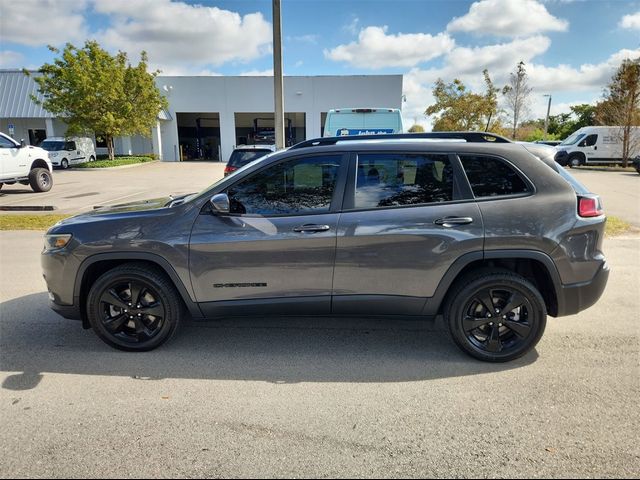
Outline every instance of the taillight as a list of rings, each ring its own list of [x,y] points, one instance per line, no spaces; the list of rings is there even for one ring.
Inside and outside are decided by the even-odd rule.
[[[237,167],[227,165],[225,168],[224,173],[225,176],[237,170]]]
[[[601,205],[599,197],[596,196],[592,197],[588,197],[578,196],[578,212],[579,216],[584,217],[594,217],[602,215],[604,212]]]

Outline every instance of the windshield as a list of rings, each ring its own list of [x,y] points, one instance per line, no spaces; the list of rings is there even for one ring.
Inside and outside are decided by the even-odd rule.
[[[50,141],[44,140],[40,145],[40,147],[48,151],[59,151],[64,150],[65,142],[59,141]]]
[[[574,134],[570,136],[561,143],[560,145],[571,145],[576,143],[581,139],[587,135],[583,133],[578,134],[574,132]]]
[[[243,166],[272,152],[271,150],[265,149],[255,149],[253,150],[235,150],[232,154],[229,160],[228,165],[230,166],[239,167]]]

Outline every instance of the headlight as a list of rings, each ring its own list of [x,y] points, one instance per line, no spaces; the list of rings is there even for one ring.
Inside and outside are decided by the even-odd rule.
[[[69,241],[71,240],[72,236],[71,234],[46,234],[45,237],[45,251],[54,250],[63,248],[68,245]]]

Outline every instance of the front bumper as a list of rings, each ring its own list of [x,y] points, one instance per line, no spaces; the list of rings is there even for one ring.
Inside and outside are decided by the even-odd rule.
[[[558,151],[555,155],[554,159],[559,165],[563,166],[567,166],[568,164],[568,160],[569,156],[567,152],[568,151]]]
[[[605,261],[596,274],[590,281],[567,285],[563,285],[558,293],[558,316],[563,316],[572,315],[584,310],[595,304],[599,299],[604,291],[607,283],[610,271],[608,264]]]

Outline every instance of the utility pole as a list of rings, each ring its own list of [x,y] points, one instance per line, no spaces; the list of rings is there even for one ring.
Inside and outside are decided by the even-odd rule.
[[[549,97],[547,111],[544,124],[544,131],[543,140],[546,140],[548,129],[548,123],[550,111],[550,107],[552,98],[551,94],[545,94],[544,97]]]
[[[276,149],[279,150],[285,148],[284,135],[284,111],[283,88],[282,57],[281,13],[281,0],[273,0],[273,45],[274,71],[275,119],[275,135]]]

